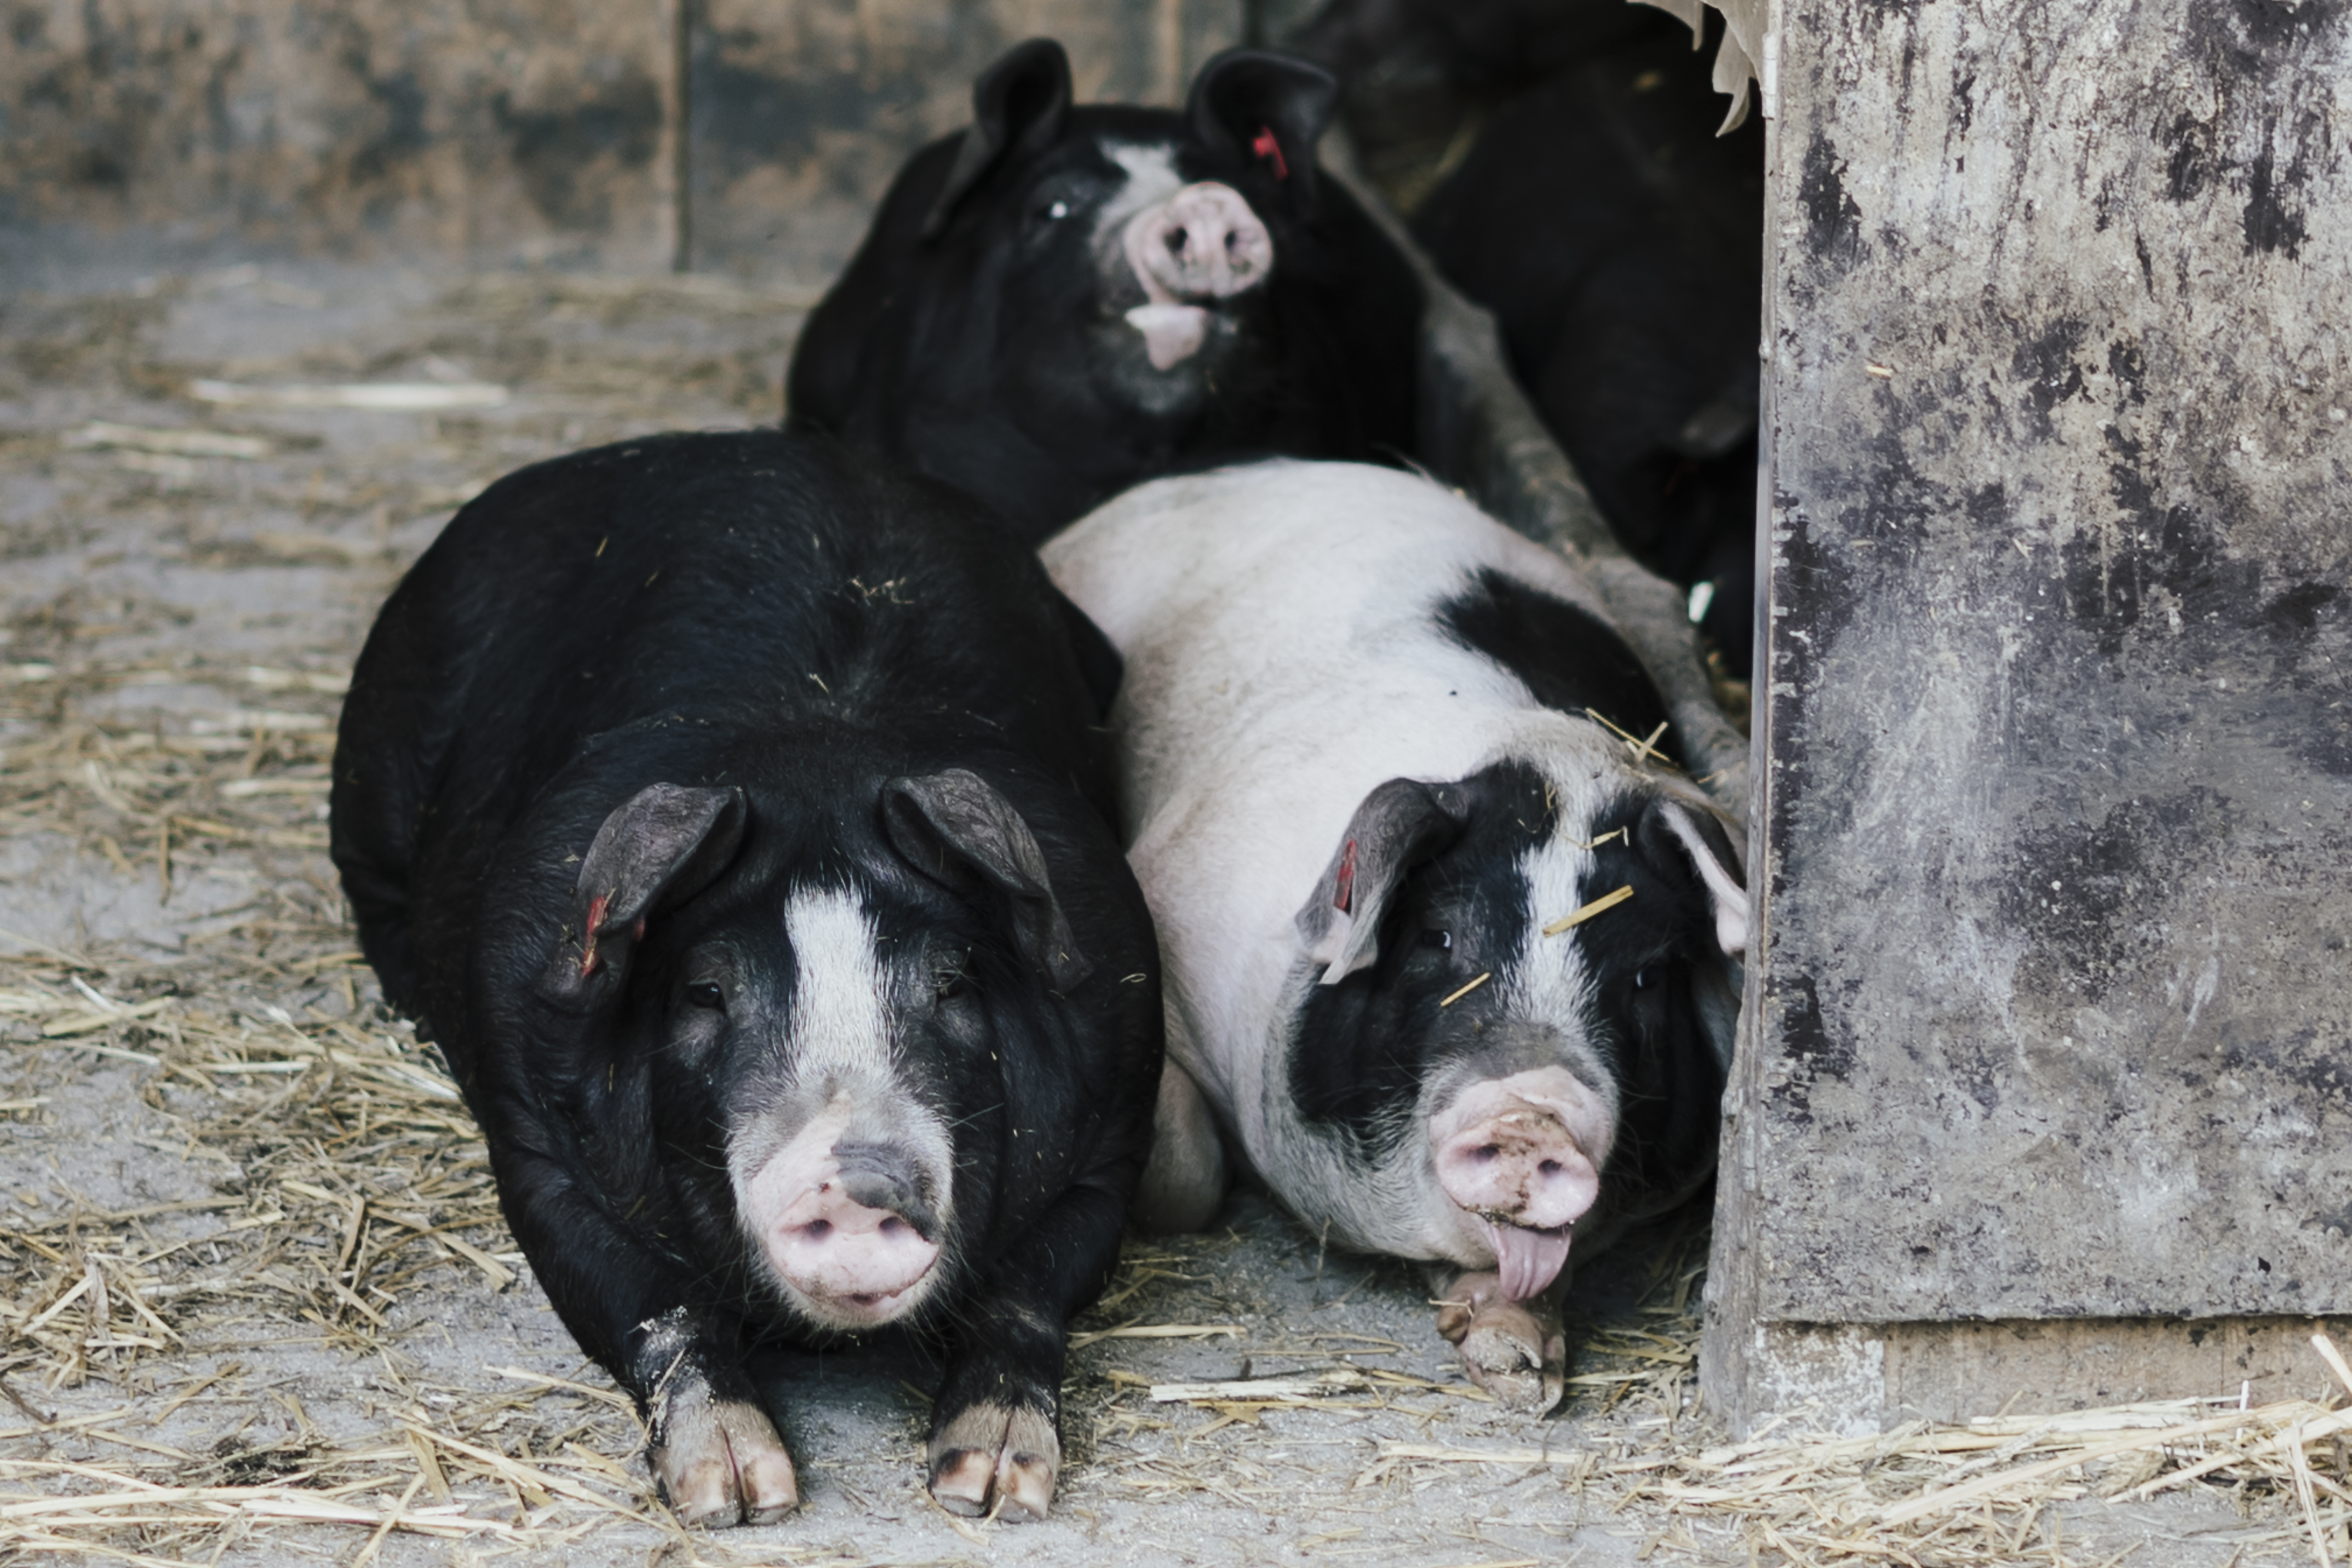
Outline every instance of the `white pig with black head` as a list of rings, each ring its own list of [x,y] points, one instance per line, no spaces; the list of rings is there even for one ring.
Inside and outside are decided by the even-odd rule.
[[[1441,1273],[1440,1326],[1481,1384],[1522,1407],[1555,1402],[1565,1369],[1558,1305],[1570,1260],[1693,1191],[1713,1166],[1749,921],[1738,830],[1675,765],[1674,732],[1657,689],[1570,565],[1427,480],[1368,465],[1278,462],[1154,482],[1095,512],[1045,547],[1048,570],[1120,649],[1128,674],[1113,712],[1130,858],[1160,929],[1170,1051],[1139,1216],[1166,1228],[1204,1224],[1224,1191],[1229,1154],[1249,1166],[1307,1227],[1347,1247],[1427,1261]]]

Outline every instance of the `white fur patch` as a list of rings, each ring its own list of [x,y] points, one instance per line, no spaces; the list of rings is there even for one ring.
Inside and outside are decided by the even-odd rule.
[[[1507,1015],[1545,1021],[1575,1034],[1594,998],[1593,980],[1584,962],[1582,947],[1572,931],[1551,936],[1543,936],[1541,927],[1577,907],[1596,856],[1572,841],[1567,831],[1556,831],[1551,839],[1523,855],[1520,868],[1528,890],[1524,919],[1526,947],[1514,972],[1497,977],[1505,983]],[[1559,819],[1565,827],[1591,820],[1563,810]]]
[[[786,932],[794,954],[797,974],[787,1031],[796,1078],[811,1086],[829,1079],[887,1082],[891,1074],[893,1033],[888,983],[879,960],[875,929],[856,895],[845,890],[803,888],[794,893],[785,911]]]
[[[1103,144],[1103,152],[1124,170],[1128,177],[1125,185],[1106,201],[1097,214],[1093,239],[1097,246],[1119,250],[1127,222],[1137,213],[1171,197],[1185,183],[1175,167],[1173,149],[1168,146],[1110,142]]]

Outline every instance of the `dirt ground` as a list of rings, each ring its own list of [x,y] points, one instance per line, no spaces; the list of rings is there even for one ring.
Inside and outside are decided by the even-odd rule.
[[[1131,1239],[1124,1272],[1076,1333],[1066,1399],[1068,1462],[1053,1521],[1026,1528],[952,1520],[927,1502],[919,1469],[932,1352],[887,1338],[852,1353],[775,1357],[761,1375],[801,1463],[807,1505],[784,1525],[724,1533],[680,1532],[648,1494],[635,1416],[557,1323],[498,1218],[479,1143],[434,1057],[379,1008],[325,857],[325,776],[338,696],[375,606],[460,500],[508,468],[643,431],[768,421],[807,292],[692,280],[236,267],[189,277],[60,279],[0,304],[0,1563],[95,1554],[140,1562],[684,1563],[1370,1563],[1451,1568],[1639,1562],[2231,1564],[2347,1553],[2345,1439],[2269,1442],[2316,1406],[2247,1414],[2189,1402],[2069,1425],[2013,1412],[1998,1424],[1840,1441],[1810,1433],[1806,1411],[1751,1444],[1729,1447],[1697,1399],[1692,1366],[1706,1239],[1703,1209],[1678,1217],[1580,1276],[1570,1401],[1547,1420],[1504,1415],[1460,1378],[1412,1270],[1337,1254],[1246,1194],[1205,1237]],[[2224,1461],[2176,1486],[2162,1478],[2203,1454]],[[1971,1488],[1902,1521],[1906,1500]]]

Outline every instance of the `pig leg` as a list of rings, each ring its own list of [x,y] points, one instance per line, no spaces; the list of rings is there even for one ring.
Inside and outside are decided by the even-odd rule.
[[[1196,1083],[1171,1055],[1163,1065],[1155,1109],[1151,1151],[1131,1211],[1136,1224],[1145,1229],[1167,1234],[1206,1229],[1223,1198],[1228,1176],[1220,1136],[1205,1099]]]
[[[649,1322],[633,1364],[647,1375],[640,1383],[650,1437],[649,1462],[659,1489],[681,1523],[718,1525],[777,1522],[798,1506],[796,1477],[792,1458],[768,1414],[731,1357],[712,1354],[714,1337],[682,1306]]]
[[[1461,1273],[1443,1291],[1436,1325],[1442,1337],[1459,1347],[1467,1374],[1507,1409],[1540,1413],[1558,1404],[1564,1391],[1566,1354],[1560,1304],[1561,1284],[1526,1301],[1512,1301],[1504,1294],[1499,1272],[1486,1270]]]
[[[960,1514],[1022,1521],[1043,1520],[1049,1510],[1059,1469],[1058,1399],[1066,1356],[1067,1320],[1102,1290],[1116,1264],[1124,1206],[1108,1191],[1083,1186],[1069,1189],[980,1283],[936,1401],[929,1448],[929,1489],[941,1506]]]
[[[677,1282],[688,1271],[614,1224],[592,1186],[562,1160],[537,1152],[562,1142],[523,1100],[472,1084],[507,1218],[552,1304],[575,1338],[636,1397],[652,1437],[649,1458],[656,1481],[682,1523],[718,1525],[773,1522],[798,1507],[797,1485],[792,1458],[740,1364],[736,1333],[682,1301]]]

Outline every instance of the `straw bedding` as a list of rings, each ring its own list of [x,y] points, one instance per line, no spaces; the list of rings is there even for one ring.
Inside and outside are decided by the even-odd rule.
[[[372,607],[457,499],[506,466],[633,430],[765,418],[804,293],[692,282],[496,277],[444,288],[319,287],[240,273],[5,308],[0,449],[30,491],[0,493],[11,573],[0,672],[0,881],[12,883],[0,964],[0,1561],[91,1557],[142,1563],[332,1560],[839,1563],[977,1560],[1015,1538],[929,1509],[915,1484],[927,1364],[919,1347],[837,1386],[862,1438],[799,1444],[813,1504],[803,1521],[735,1536],[680,1532],[649,1493],[635,1412],[553,1327],[499,1218],[481,1142],[435,1054],[378,1005],[325,861],[323,809],[335,704]],[[2167,1528],[2149,1500],[2227,1498],[2236,1522],[2200,1538],[2198,1561],[2352,1561],[2352,1370],[2318,1342],[2306,1397],[2242,1409],[2234,1396],[2064,1414],[2032,1413],[1844,1439],[1813,1434],[1801,1410],[1743,1443],[1727,1444],[1695,1396],[1704,1216],[1682,1215],[1606,1270],[1607,1287],[1580,1297],[1569,1406],[1549,1423],[1507,1418],[1449,1365],[1410,1270],[1334,1256],[1253,1199],[1222,1235],[1133,1242],[1119,1279],[1075,1336],[1067,1421],[1072,1463],[1056,1521],[1029,1536],[1045,1560],[1286,1557],[1481,1565],[1622,1560],[1962,1565],[2116,1562]],[[243,387],[486,386],[387,413],[321,397],[240,403],[191,392],[196,381]],[[270,319],[267,306],[303,318],[278,352],[236,356]]]

